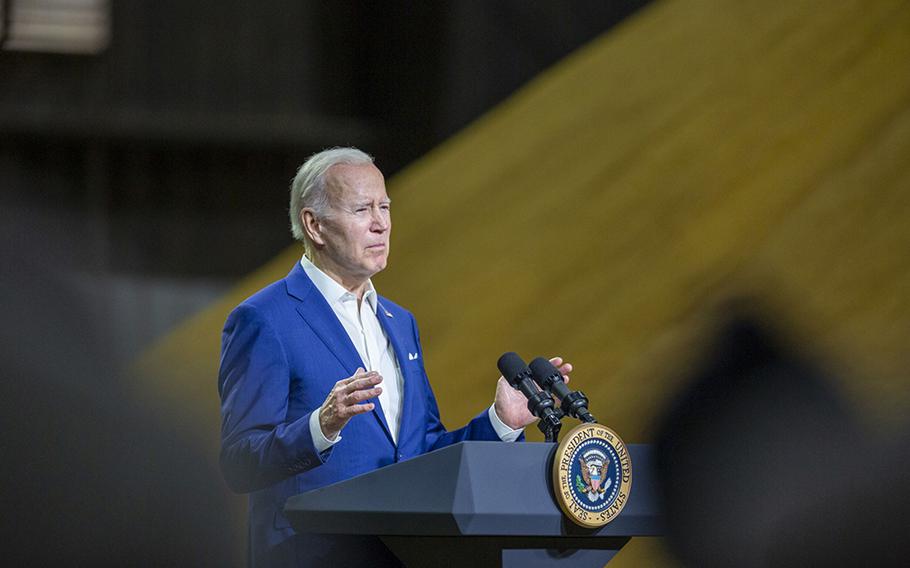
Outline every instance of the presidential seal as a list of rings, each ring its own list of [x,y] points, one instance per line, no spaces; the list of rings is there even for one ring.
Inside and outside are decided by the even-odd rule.
[[[632,478],[631,459],[626,446],[616,433],[611,429],[596,423],[583,423],[572,430],[566,435],[556,451],[553,464],[553,486],[556,501],[564,513],[578,525],[590,528],[600,527],[612,521],[622,510],[629,498]]]

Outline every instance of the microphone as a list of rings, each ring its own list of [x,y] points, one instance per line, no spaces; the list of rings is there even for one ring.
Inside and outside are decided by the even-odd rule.
[[[585,422],[597,422],[587,409],[589,402],[586,396],[580,391],[571,391],[564,381],[560,372],[546,358],[538,357],[531,362],[529,367],[535,382],[543,389],[555,395],[561,402],[561,409],[563,413]]]
[[[497,363],[497,367],[512,387],[521,391],[528,399],[528,410],[542,421],[538,428],[546,434],[553,428],[557,433],[561,425],[561,416],[558,410],[554,409],[554,402],[551,396],[547,391],[538,389],[533,381],[531,371],[523,360],[515,352],[507,352],[500,357]]]

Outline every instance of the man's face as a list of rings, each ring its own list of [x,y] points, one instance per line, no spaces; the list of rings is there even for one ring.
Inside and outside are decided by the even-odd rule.
[[[360,165],[336,165],[329,169],[326,181],[330,207],[329,215],[321,219],[320,224],[325,256],[341,277],[364,281],[386,267],[389,251],[391,225],[390,202],[386,190],[382,173],[372,164]]]

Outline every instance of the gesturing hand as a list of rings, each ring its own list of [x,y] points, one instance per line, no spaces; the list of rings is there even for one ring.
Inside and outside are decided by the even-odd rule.
[[[528,399],[518,390],[510,386],[504,377],[500,377],[496,389],[494,405],[495,412],[504,423],[513,429],[521,429],[533,423],[538,419],[528,411]],[[564,377],[565,382],[569,381],[568,373],[572,372],[573,366],[569,363],[564,362],[561,357],[554,357],[549,360]]]
[[[383,379],[377,371],[366,372],[363,368],[358,368],[353,376],[339,381],[335,384],[319,410],[319,422],[322,432],[328,440],[334,440],[342,429],[353,416],[371,411],[376,407],[374,403],[361,404],[366,400],[376,397],[382,392],[382,388],[377,386]]]

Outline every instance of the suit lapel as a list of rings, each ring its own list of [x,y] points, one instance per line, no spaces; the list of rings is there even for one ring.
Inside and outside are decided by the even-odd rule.
[[[398,437],[399,441],[402,440],[410,421],[409,419],[412,412],[414,389],[409,387],[408,365],[403,364],[404,359],[403,354],[408,353],[403,349],[400,335],[397,331],[392,314],[385,309],[380,298],[378,299],[377,319],[391,342],[402,377],[402,404]]]
[[[288,294],[300,300],[295,309],[308,325],[334,355],[349,374],[353,375],[358,366],[365,366],[346,332],[326,300],[306,275],[301,265],[297,262],[286,279]]]

